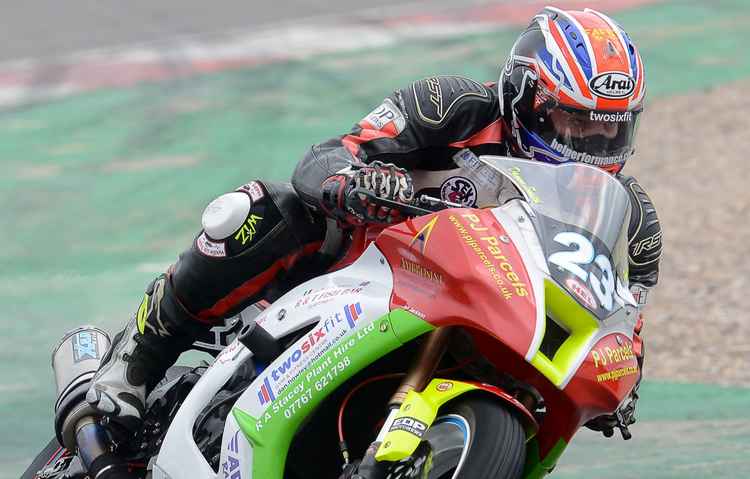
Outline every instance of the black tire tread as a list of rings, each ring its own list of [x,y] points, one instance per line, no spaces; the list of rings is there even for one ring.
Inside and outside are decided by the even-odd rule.
[[[522,477],[526,453],[526,439],[524,430],[518,418],[498,401],[487,394],[474,394],[460,399],[451,405],[445,412],[460,415],[468,421],[472,429],[472,434],[470,448],[463,468],[459,475],[459,479],[516,479]]]

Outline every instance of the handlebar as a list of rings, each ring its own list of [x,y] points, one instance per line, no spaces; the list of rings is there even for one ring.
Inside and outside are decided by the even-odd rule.
[[[410,204],[395,201],[379,197],[369,190],[357,188],[351,193],[367,197],[373,204],[384,207],[395,209],[399,211],[407,217],[415,217],[433,213],[433,212],[449,208],[460,208],[464,206],[462,205],[426,195],[421,195]]]

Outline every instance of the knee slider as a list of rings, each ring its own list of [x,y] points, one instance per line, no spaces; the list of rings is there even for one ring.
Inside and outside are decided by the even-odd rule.
[[[215,257],[234,256],[250,248],[259,242],[281,219],[278,210],[268,198],[268,193],[263,185],[256,180],[242,186],[233,192],[223,194],[211,202],[204,211],[202,217],[203,231],[196,240],[196,248],[206,256]]]

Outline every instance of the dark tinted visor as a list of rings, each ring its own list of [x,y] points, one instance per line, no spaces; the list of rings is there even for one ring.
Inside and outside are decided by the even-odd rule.
[[[633,152],[635,135],[641,110],[622,112],[571,109],[560,105],[553,101],[547,101],[535,110],[536,132],[558,155],[566,160],[582,162],[602,167],[624,164]]]

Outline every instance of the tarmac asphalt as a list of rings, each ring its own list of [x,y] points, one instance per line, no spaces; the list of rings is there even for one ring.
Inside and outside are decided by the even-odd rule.
[[[202,0],[130,0],[126,2],[115,0],[83,0],[75,2],[61,2],[49,0],[28,0],[20,2],[5,2],[0,19],[0,62],[21,59],[49,59],[83,50],[143,43],[163,42],[167,44],[188,36],[208,36],[237,30],[248,31],[256,27],[331,15],[376,16],[397,11],[433,11],[446,5],[487,3],[479,0],[462,0],[449,2],[445,0],[405,2],[401,0],[379,0],[376,4],[363,0],[287,0],[272,2],[253,0],[249,1],[233,0],[218,2],[213,6]]]

